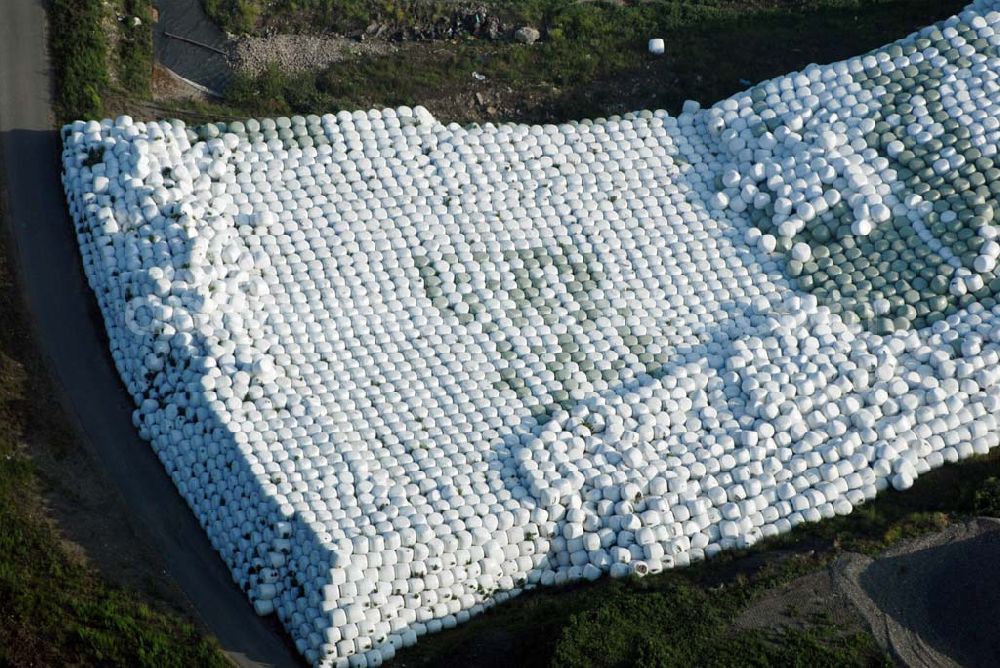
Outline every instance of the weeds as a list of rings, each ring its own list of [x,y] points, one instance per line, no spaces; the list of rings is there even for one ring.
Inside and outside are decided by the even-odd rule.
[[[109,5],[99,0],[53,0],[48,9],[50,26],[49,49],[56,80],[54,105],[59,119],[65,121],[81,118],[98,118],[104,116],[106,99],[111,94],[122,94],[140,98],[149,97],[153,58],[150,0],[123,0],[121,5]],[[115,29],[109,35],[106,26],[113,22]]]
[[[49,14],[51,28],[49,46],[50,54],[56,74],[56,107],[61,117],[98,117],[102,110],[101,92],[108,86],[109,81],[106,58],[107,54],[107,44],[102,30],[103,6],[101,0],[53,0]]]
[[[979,488],[974,492],[974,509],[977,514],[995,517],[1000,517],[1000,478],[994,476],[986,479]]]
[[[513,43],[466,38],[447,41],[401,43],[394,53],[340,61],[322,72],[289,76],[273,70],[230,87],[226,106],[245,113],[321,113],[341,109],[423,104],[445,121],[470,122],[489,120],[548,122],[601,116],[639,108],[664,108],[676,111],[686,98],[711,102],[746,88],[746,81],[757,81],[800,68],[811,62],[827,62],[861,53],[946,16],[965,4],[964,0],[878,0],[871,2],[843,0],[816,0],[799,7],[765,1],[748,5],[732,2],[694,3],[671,0],[651,3],[492,2],[489,7],[531,19],[543,28],[543,41],[529,47]],[[645,52],[649,36],[664,36],[668,43],[666,56],[654,59]],[[486,96],[482,103],[471,102],[476,92]],[[326,25],[318,19],[313,28]]]

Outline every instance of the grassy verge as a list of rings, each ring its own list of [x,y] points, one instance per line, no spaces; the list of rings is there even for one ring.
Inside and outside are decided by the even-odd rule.
[[[101,94],[109,84],[107,60],[108,47],[102,28],[104,12],[102,0],[54,0],[49,8],[49,50],[56,78],[56,112],[62,118],[78,117],[91,118],[100,115],[102,108]]]
[[[807,558],[794,557],[774,568],[765,569],[742,582],[719,590],[711,591],[684,578],[673,578],[644,588],[641,583],[616,584],[603,593],[600,605],[572,614],[558,637],[549,665],[556,667],[613,666],[671,666],[692,665],[731,666],[842,666],[877,665],[887,663],[886,657],[869,635],[858,629],[842,630],[831,619],[820,616],[805,621],[801,628],[781,627],[768,631],[735,629],[731,622],[761,593],[786,581],[801,569],[814,567]]]
[[[639,108],[665,108],[675,112],[688,97],[709,103],[746,88],[747,84],[796,70],[811,62],[829,62],[862,53],[953,13],[966,4],[961,0],[815,0],[792,5],[774,0],[746,3],[692,3],[675,1],[621,5],[606,3],[561,3],[547,14],[544,40],[533,46],[470,39],[402,43],[394,54],[343,61],[322,72],[290,76],[275,67],[257,77],[237,77],[228,91],[222,115],[320,113],[338,109],[423,104],[443,120],[462,122],[511,120],[545,122],[606,115]],[[646,53],[646,42],[651,35],[667,38],[667,56],[656,58]]]
[[[54,0],[48,5],[49,25],[49,51],[56,80],[54,104],[57,117],[61,122],[81,118],[98,118],[107,114],[109,98],[127,96],[141,99],[149,96],[153,59],[150,0],[117,0],[109,3],[102,0]]]
[[[153,62],[153,43],[151,26],[152,14],[152,6],[150,0],[119,0],[120,4],[118,46],[115,59],[119,85],[126,94],[142,99],[149,97]]]

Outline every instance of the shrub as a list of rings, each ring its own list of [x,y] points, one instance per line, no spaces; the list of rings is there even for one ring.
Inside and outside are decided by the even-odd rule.
[[[227,32],[238,34],[253,32],[261,14],[261,5],[255,0],[204,0],[204,7],[207,14]]]
[[[55,103],[60,117],[64,119],[79,118],[93,118],[101,115],[102,108],[101,92],[108,86],[109,80],[106,61],[107,45],[101,26],[103,13],[101,0],[53,0],[50,10],[50,49],[57,80],[57,96]]]
[[[1000,517],[1000,478],[994,477],[989,477],[984,481],[979,489],[975,491],[974,500],[974,506],[976,514],[996,517]]]

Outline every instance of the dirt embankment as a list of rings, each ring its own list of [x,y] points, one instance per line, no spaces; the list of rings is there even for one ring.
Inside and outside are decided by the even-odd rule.
[[[1000,666],[1000,634],[997,630],[1000,608],[1000,520],[980,518],[916,540],[890,550],[874,560],[860,555],[850,555],[834,564],[834,579],[837,589],[848,598],[867,620],[877,640],[901,662],[910,666]]]

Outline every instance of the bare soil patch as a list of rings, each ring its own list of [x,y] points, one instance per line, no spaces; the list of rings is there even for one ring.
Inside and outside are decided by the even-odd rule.
[[[153,69],[151,84],[152,101],[157,102],[182,101],[206,101],[211,98],[204,90],[192,84],[157,62]]]

